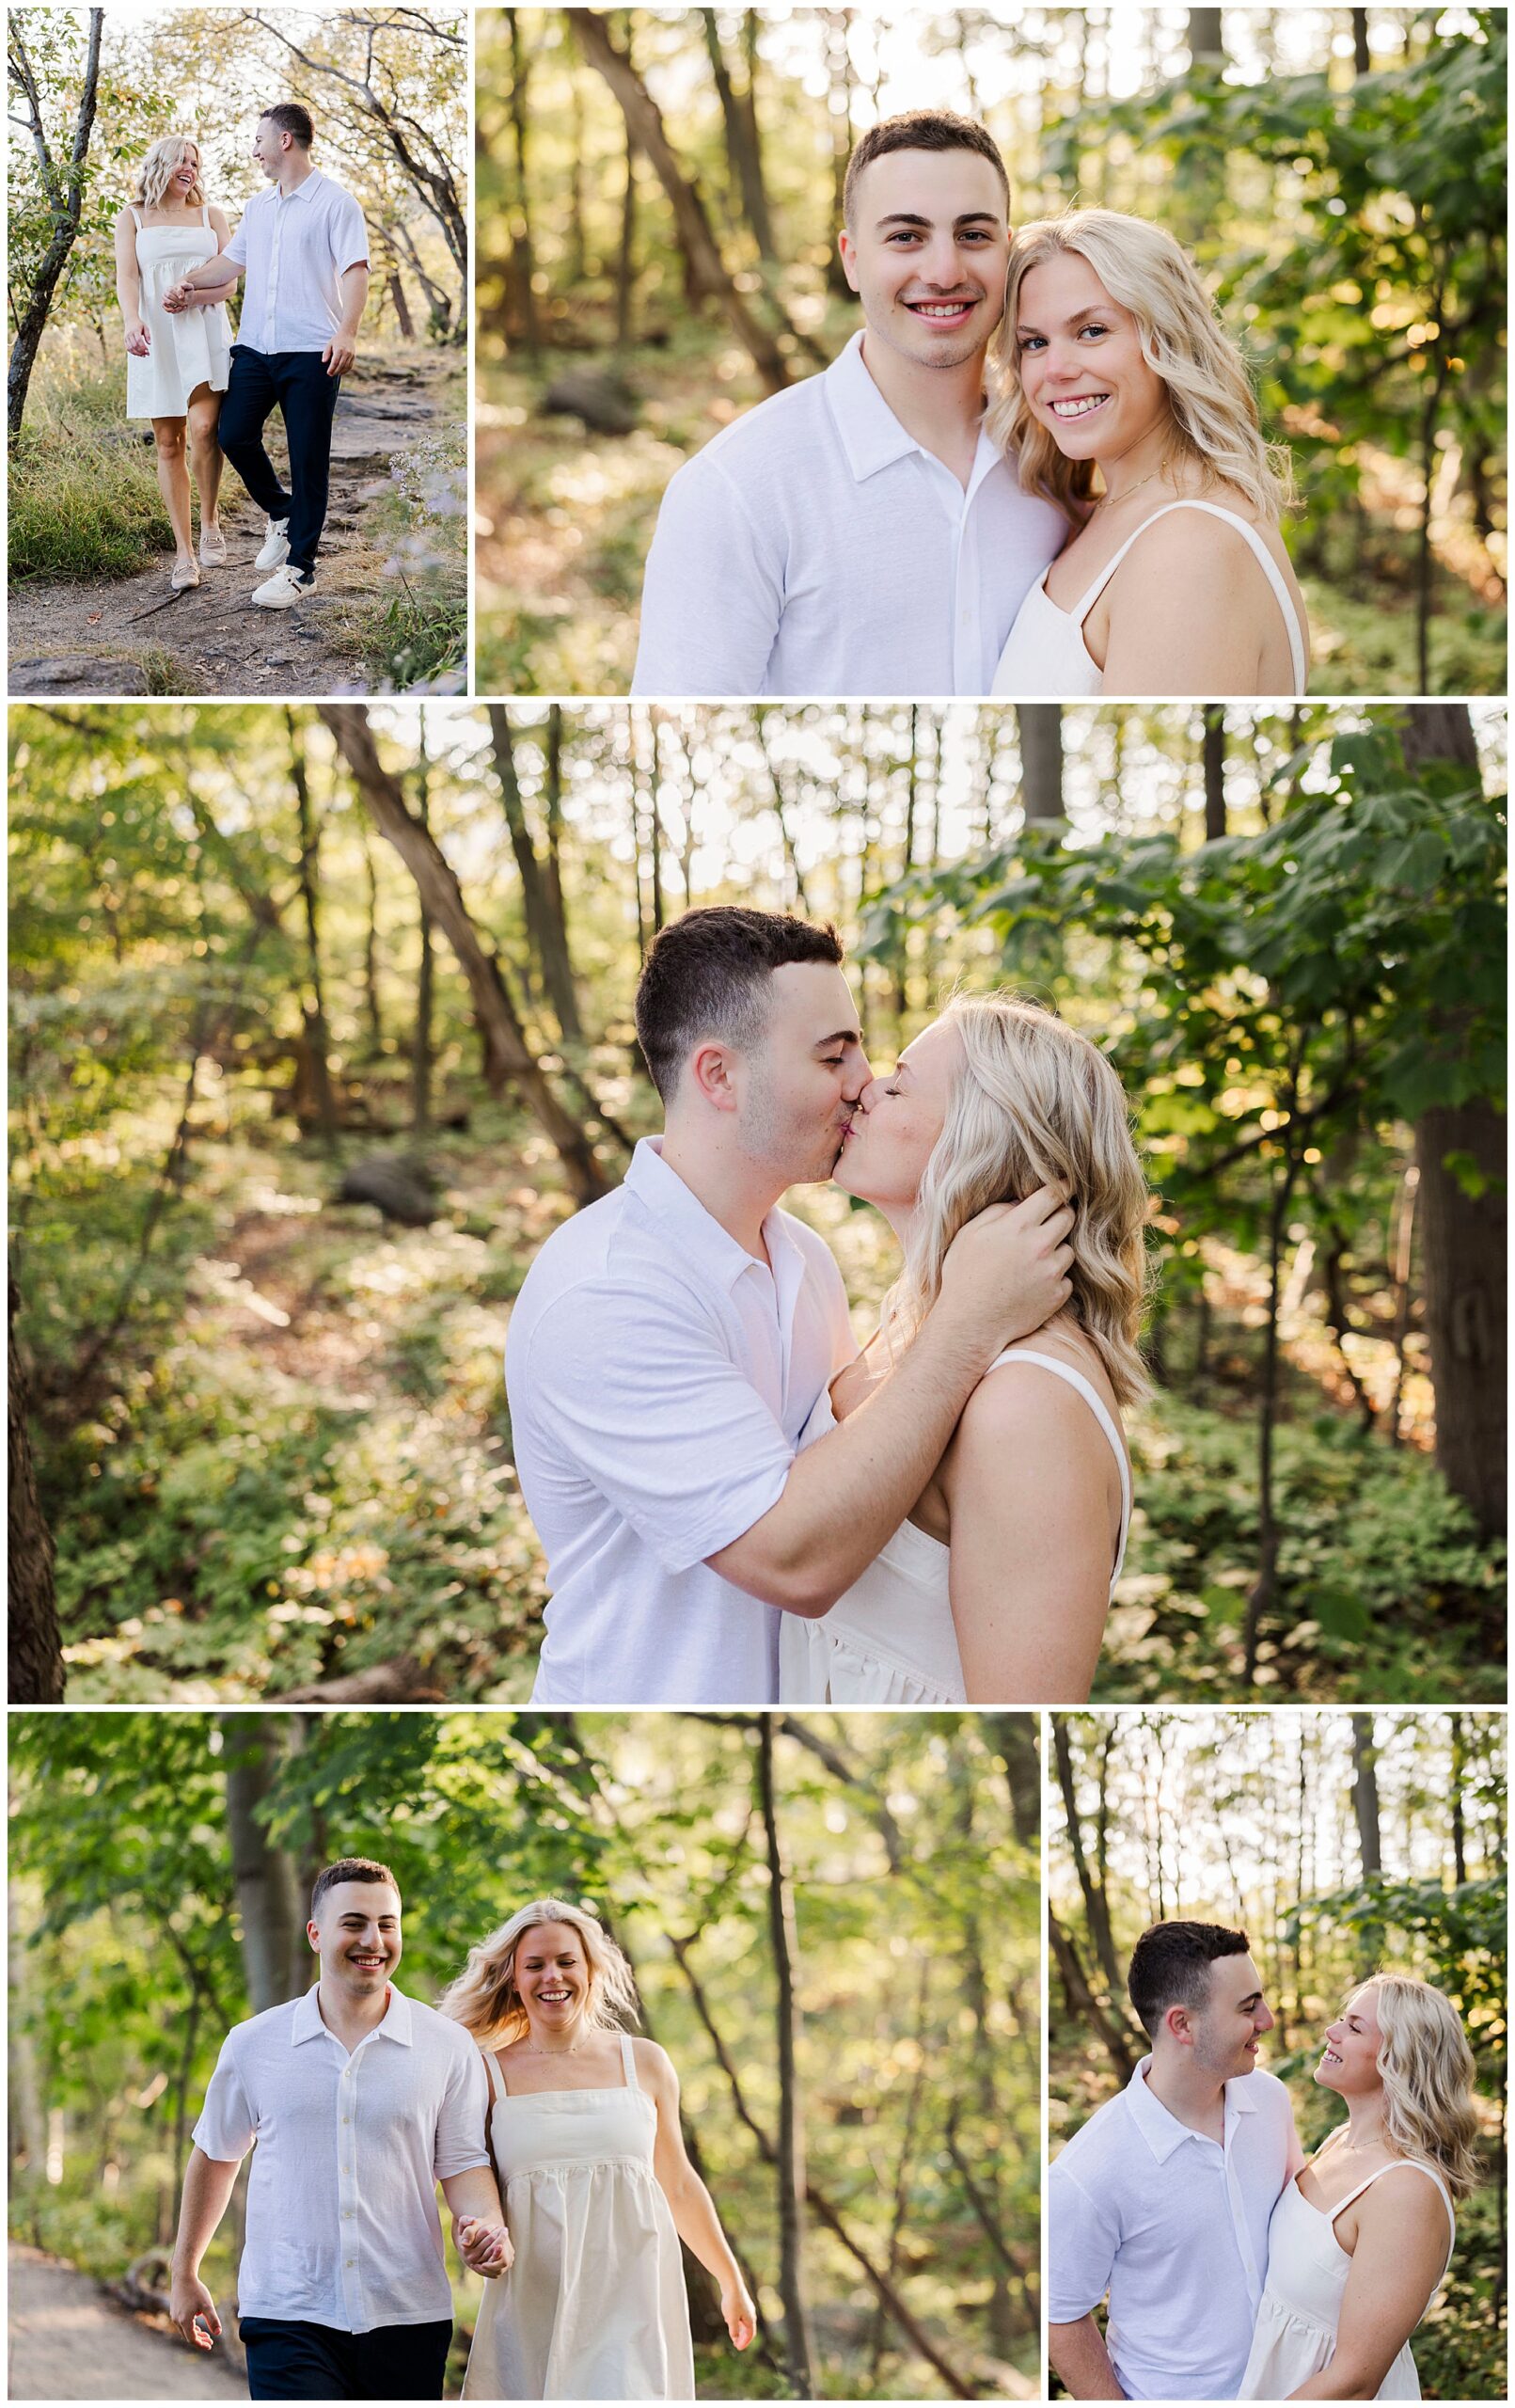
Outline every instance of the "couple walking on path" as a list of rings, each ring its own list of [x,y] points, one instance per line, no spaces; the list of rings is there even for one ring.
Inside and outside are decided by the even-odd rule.
[[[270,185],[249,202],[235,231],[204,196],[199,148],[185,136],[166,136],[148,151],[134,200],[120,211],[116,238],[118,283],[128,356],[127,416],[151,420],[157,446],[159,482],[176,541],[171,585],[176,592],[198,586],[202,566],[226,566],[229,547],[217,515],[222,459],[229,460],[268,524],[255,566],[269,573],[249,596],[261,609],[289,610],[314,586],[316,558],[327,509],[332,428],[341,374],[352,365],[368,287],[368,236],[358,202],[312,163],[313,120],[298,103],[279,103],[260,116],[252,151]],[[289,486],[286,490],[264,447],[263,430],[276,406],[283,416],[289,450]],[[231,340],[225,303],[240,276],[247,279],[238,337]],[[200,532],[197,556],[192,525],[191,468],[200,496]]]

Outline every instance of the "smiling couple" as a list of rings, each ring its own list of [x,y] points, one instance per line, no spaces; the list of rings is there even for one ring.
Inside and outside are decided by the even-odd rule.
[[[1382,1971],[1356,1988],[1326,2032],[1313,2081],[1343,2100],[1348,2114],[1306,2162],[1285,2083],[1258,2067],[1259,2040],[1275,2023],[1243,1930],[1178,1920],[1152,1925],[1133,1949],[1127,1987],[1151,2048],[1120,2093],[1096,2111],[1052,2163],[1048,2179],[1049,2354],[1054,2371],[1076,2399],[1420,2399],[1410,2338],[1447,2273],[1457,2233],[1453,2202],[1476,2187],[1474,2063],[1458,2014],[1443,1993],[1417,1978]],[[1093,2311],[1108,2297],[1108,2323],[1102,2336]]]
[[[839,251],[864,324],[829,370],[766,400],[715,436],[669,483],[647,564],[634,692],[674,696],[1302,695],[1310,645],[1302,599],[1278,529],[1291,492],[1287,453],[1264,440],[1247,369],[1183,248],[1159,225],[1097,208],[1011,229],[1009,178],[993,138],[976,121],[924,109],[884,120],[866,133],[848,163]]]
[[[638,1038],[665,1109],[664,1134],[639,1143],[624,1183],[555,1230],[535,1259],[510,1319],[506,1366],[515,1468],[549,1562],[546,1634],[532,1703],[548,1705],[1046,1703],[1086,1699],[1129,1525],[1132,1484],[1119,1415],[1146,1386],[1136,1341],[1144,1283],[1146,1194],[1119,1081],[1099,1048],[1049,1011],[1007,996],[955,997],[882,1077],[869,1066],[835,931],[780,914],[726,907],[691,911],[660,932],[636,996]],[[778,1207],[786,1188],[830,1180],[883,1214],[904,1252],[879,1326],[860,1352],[840,1272],[819,1235]]]
[[[452,2336],[452,2299],[435,2200],[440,2184],[464,2265],[484,2279],[463,2395],[489,2400],[693,2399],[695,2373],[680,2241],[714,2276],[732,2345],[745,2351],[755,2334],[755,2310],[708,2192],[685,2152],[675,2068],[661,2047],[628,2031],[638,2006],[630,1965],[590,1911],[555,1897],[529,1902],[472,1950],[435,2010],[399,1990],[402,1905],[393,1873],[371,1858],[343,1858],[315,1881],[308,1934],[320,1979],[303,1997],[255,2016],[227,2036],[196,2127],[173,2260],[170,2315],[186,2340],[208,2352],[223,2328],[199,2268],[251,2148],[238,2323],[253,2399],[438,2400]]]

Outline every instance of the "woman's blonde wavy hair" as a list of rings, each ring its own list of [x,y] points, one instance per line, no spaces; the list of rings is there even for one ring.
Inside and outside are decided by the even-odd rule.
[[[1444,1993],[1422,1979],[1396,1972],[1380,1972],[1359,1987],[1352,1999],[1371,1993],[1381,2043],[1377,2064],[1383,2089],[1383,2129],[1397,2154],[1425,2162],[1441,2174],[1454,2200],[1468,2195],[1481,2180],[1475,2148],[1478,2129],[1475,2104],[1476,2065],[1459,2016]]]
[[[942,1262],[952,1240],[968,1220],[992,1203],[1018,1201],[1044,1185],[1055,1185],[1075,1203],[1069,1309],[1095,1346],[1122,1407],[1150,1392],[1137,1343],[1146,1274],[1147,1188],[1130,1131],[1128,1104],[1117,1074],[1100,1050],[1047,1008],[1008,994],[950,998],[940,1016],[959,1031],[965,1057],[953,1084],[944,1124],[923,1175],[902,1274],[885,1302],[884,1329],[890,1348],[915,1334],[939,1291]]]
[[[465,1969],[439,2000],[439,2011],[461,2022],[481,2047],[502,2047],[525,2036],[530,2026],[515,1978],[515,1957],[522,1938],[534,1927],[557,1924],[574,1928],[582,1943],[590,1975],[583,2020],[592,2029],[609,2032],[636,2020],[638,2004],[634,1977],[627,1960],[591,1910],[558,1898],[549,1897],[529,1901],[469,1952]]]
[[[196,181],[187,198],[189,206],[203,207],[206,198],[201,179],[201,156],[198,145],[185,135],[168,135],[154,142],[144,158],[138,174],[137,188],[132,198],[137,205],[150,207],[164,205],[171,178],[187,152],[193,154],[196,166]]]
[[[1264,441],[1254,390],[1240,352],[1222,327],[1188,253],[1164,229],[1119,212],[1091,207],[1026,225],[1012,245],[1004,314],[991,344],[992,384],[986,431],[1001,449],[1017,456],[1021,489],[1044,497],[1073,515],[1071,505],[1091,497],[1094,463],[1069,460],[1030,408],[1021,384],[1017,332],[1019,291],[1028,273],[1062,252],[1086,259],[1110,294],[1136,320],[1144,358],[1166,385],[1176,443],[1162,464],[1173,483],[1174,452],[1194,463],[1206,486],[1224,481],[1242,492],[1265,522],[1274,525],[1294,496],[1287,447]]]

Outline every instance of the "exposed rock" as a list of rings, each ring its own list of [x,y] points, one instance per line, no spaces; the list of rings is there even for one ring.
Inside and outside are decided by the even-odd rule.
[[[541,404],[542,413],[577,416],[591,432],[612,435],[627,435],[636,429],[639,419],[639,402],[621,375],[614,371],[576,367],[557,377],[545,391]]]
[[[8,673],[9,695],[146,695],[150,690],[147,671],[141,662],[130,657],[72,653],[13,660]]]
[[[378,1207],[385,1218],[407,1227],[428,1227],[437,1215],[435,1180],[428,1165],[415,1156],[385,1153],[369,1156],[349,1166],[342,1180],[337,1199],[341,1202],[370,1203]]]

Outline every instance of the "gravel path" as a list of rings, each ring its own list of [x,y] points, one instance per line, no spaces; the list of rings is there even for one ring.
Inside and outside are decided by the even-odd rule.
[[[168,2330],[126,2311],[94,2278],[40,2251],[12,2242],[8,2250],[8,2399],[16,2400],[246,2400],[245,2384],[218,2351],[209,2355],[192,2351]]]

